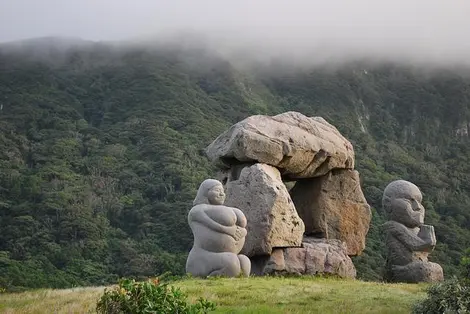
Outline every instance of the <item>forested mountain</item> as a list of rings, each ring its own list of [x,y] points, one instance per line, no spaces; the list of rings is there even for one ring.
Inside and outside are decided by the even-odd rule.
[[[192,238],[186,217],[199,183],[215,171],[204,156],[204,149],[218,134],[234,123],[252,114],[273,114],[293,110],[304,114],[321,116],[334,125],[353,143],[364,192],[373,209],[373,218],[365,253],[354,259],[360,278],[379,281],[384,262],[381,225],[384,221],[381,206],[382,189],[393,179],[402,178],[416,183],[423,190],[427,222],[435,226],[438,244],[432,258],[443,265],[446,275],[455,274],[463,251],[470,246],[470,76],[466,70],[413,68],[393,63],[350,62],[334,68],[328,65],[297,68],[281,60],[241,67],[210,50],[198,47],[125,45],[43,39],[19,44],[0,44],[0,286],[13,290],[28,287],[65,287],[108,283],[122,276],[145,277],[168,271],[181,275]]]

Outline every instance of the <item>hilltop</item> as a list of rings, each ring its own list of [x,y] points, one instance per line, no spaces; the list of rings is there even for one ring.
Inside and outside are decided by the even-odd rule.
[[[321,116],[334,125],[353,143],[364,193],[373,210],[373,217],[364,254],[354,259],[360,279],[380,280],[384,262],[381,199],[383,189],[390,181],[400,178],[414,182],[423,190],[427,223],[434,225],[438,244],[430,259],[443,265],[446,277],[456,273],[463,251],[470,246],[470,184],[467,177],[470,172],[470,70],[463,68],[424,68],[389,62],[352,61],[336,65],[324,64],[312,66],[296,64],[290,60],[274,60],[259,62],[229,59],[202,45],[139,45],[65,41],[46,39],[31,41],[24,45],[0,45],[0,286],[12,290],[45,287],[62,288],[80,285],[106,285],[123,276],[143,278],[167,271],[182,275],[192,238],[185,218],[200,181],[215,175],[215,171],[204,155],[203,149],[226,128],[250,115],[297,111],[310,116]]]

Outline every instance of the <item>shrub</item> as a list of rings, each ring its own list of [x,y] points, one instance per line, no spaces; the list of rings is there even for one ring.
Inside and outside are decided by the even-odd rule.
[[[431,285],[427,290],[427,297],[414,305],[413,309],[413,313],[418,314],[432,314],[453,313],[457,314],[470,312],[470,282],[464,279],[460,280],[454,278],[444,282]]]
[[[207,313],[215,309],[215,304],[200,297],[196,304],[188,304],[186,300],[187,296],[178,288],[169,285],[156,279],[143,282],[137,282],[134,280],[124,279],[120,281],[118,286],[110,290],[106,289],[104,293],[97,304],[97,312],[109,314],[120,313],[171,313],[186,314]]]
[[[470,248],[465,251],[463,256],[461,260],[461,265],[462,275],[470,280]]]

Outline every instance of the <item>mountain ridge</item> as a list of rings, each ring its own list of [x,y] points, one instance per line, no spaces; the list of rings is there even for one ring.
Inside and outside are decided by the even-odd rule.
[[[104,42],[60,53],[55,60],[31,57],[27,54],[9,53],[0,48],[0,184],[0,285],[10,289],[41,287],[62,287],[108,283],[121,276],[145,277],[166,271],[181,275],[192,238],[185,218],[199,183],[216,173],[204,154],[204,148],[226,128],[248,116],[256,114],[275,114],[292,110],[311,116],[322,116],[353,143],[364,192],[373,209],[373,217],[364,254],[354,259],[360,278],[379,281],[384,262],[383,241],[380,226],[384,221],[381,206],[381,194],[386,184],[397,178],[411,180],[423,190],[427,223],[435,225],[438,244],[430,259],[443,265],[446,276],[456,274],[463,251],[470,246],[470,184],[466,179],[470,169],[469,127],[470,115],[470,80],[466,69],[421,71],[397,64],[376,64],[352,63],[338,67],[318,66],[300,68],[275,60],[246,67],[204,47],[129,47],[121,50]]]

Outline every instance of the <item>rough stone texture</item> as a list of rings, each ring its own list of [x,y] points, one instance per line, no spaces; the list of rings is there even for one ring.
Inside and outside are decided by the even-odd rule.
[[[224,187],[229,181],[239,180],[238,179],[240,176],[241,172],[244,168],[249,167],[255,164],[256,163],[245,163],[241,164],[237,164],[233,165],[228,169],[219,169],[219,170],[216,175],[216,178],[223,183]]]
[[[239,171],[239,177],[235,176],[231,177],[235,181],[228,181],[226,185],[227,191],[226,205],[240,208],[246,216],[248,221],[247,228],[248,233],[242,253],[250,257],[257,255],[266,255],[271,253],[273,247],[291,247],[300,246],[305,228],[303,222],[298,215],[293,203],[287,190],[281,179],[280,172],[274,167],[264,164],[256,164],[249,167],[246,167]]]
[[[224,190],[221,182],[211,179],[206,179],[200,186],[192,208],[188,215],[188,221],[194,237],[194,243],[187,260],[186,265],[186,272],[196,276],[213,276],[217,275],[234,277],[241,275],[249,276],[251,269],[251,263],[248,257],[244,255],[238,254],[242,248],[245,242],[247,220],[243,212],[238,209],[222,205],[225,198]]]
[[[275,249],[274,249],[272,253],[261,267],[261,275],[279,273],[285,272],[286,270],[286,265],[285,261],[284,252],[285,249],[279,248]]]
[[[272,257],[269,255],[258,255],[260,256],[256,256],[250,257],[251,265],[251,275],[261,276],[264,274],[263,271],[266,264],[269,260]],[[279,250],[274,250],[273,253],[277,252]]]
[[[337,275],[344,278],[356,278],[356,271],[351,259],[347,254],[346,247],[340,240],[329,240],[305,237],[301,248],[292,248],[274,249],[272,254],[263,269],[262,274],[294,274],[303,275],[301,274],[311,275],[324,274]]]
[[[402,180],[398,180],[390,183],[385,189],[382,201],[383,207],[389,221],[384,224],[384,229],[386,236],[387,258],[385,279],[394,282],[408,282],[412,283],[423,282],[431,282],[440,281],[444,279],[442,267],[438,264],[427,261],[429,253],[433,251],[436,244],[436,238],[433,226],[424,224],[425,209],[422,205],[422,195],[418,187],[410,182]]]
[[[284,263],[285,267],[285,271],[290,274],[305,274],[306,266],[306,248],[302,247],[297,248],[287,248],[283,249]]]
[[[299,215],[305,224],[305,234],[319,238],[336,239],[346,242],[347,245],[348,255],[358,255],[364,250],[366,238],[371,218],[371,212],[370,207],[367,203],[360,186],[359,173],[354,170],[338,170],[334,170],[323,177],[299,180],[291,190],[291,196]]]
[[[281,169],[284,178],[307,178],[325,175],[332,169],[354,169],[354,151],[350,142],[333,126],[320,117],[307,117],[297,112],[287,112],[272,117],[260,115],[252,116],[232,126],[225,132],[217,137],[206,149],[207,156],[221,168],[230,168],[233,164],[255,162],[268,164]]]

